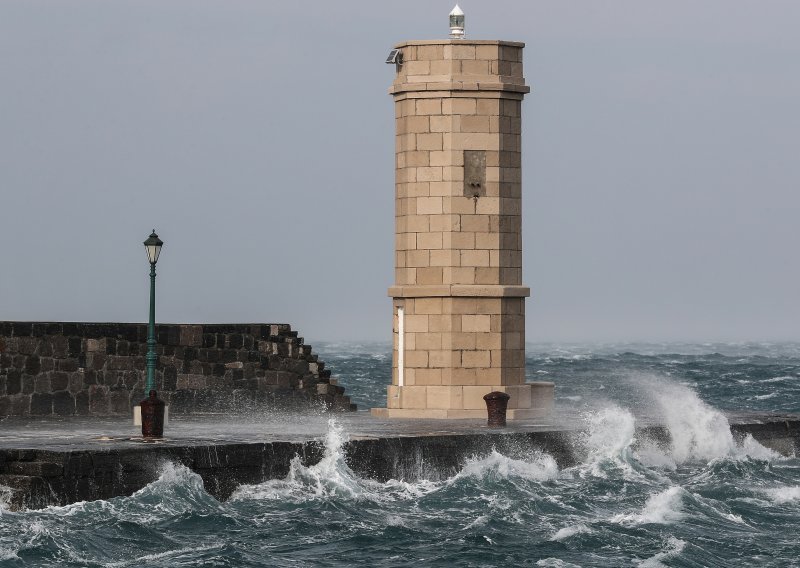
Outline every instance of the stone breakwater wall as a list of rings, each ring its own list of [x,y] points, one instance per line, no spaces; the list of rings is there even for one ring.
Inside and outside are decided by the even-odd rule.
[[[296,456],[306,467],[319,463],[325,453],[325,446],[319,440],[250,442],[220,441],[165,441],[162,445],[124,440],[110,443],[107,447],[54,449],[40,448],[0,448],[0,500],[13,510],[42,508],[48,506],[129,495],[157,479],[164,464],[169,462],[182,464],[201,476],[206,491],[218,499],[227,499],[239,485],[260,483],[267,480],[286,478]],[[470,457],[487,455],[494,450],[515,459],[527,460],[533,452],[543,451],[553,456],[560,468],[569,467],[586,459],[582,433],[576,430],[552,430],[531,431],[486,431],[478,433],[398,436],[374,435],[344,443],[342,449],[347,463],[358,476],[385,482],[391,479],[414,481],[421,479],[444,479],[455,475]],[[768,421],[731,425],[731,431],[738,440],[749,434],[763,445],[788,456],[796,455],[800,448],[800,421],[795,417],[767,417]],[[661,426],[637,428],[637,438],[669,445],[669,430]]]
[[[306,406],[336,410],[356,410],[320,360],[288,324],[162,324],[156,326],[158,359],[155,380],[159,396],[169,404],[171,413],[248,411],[266,407],[299,408]],[[134,323],[0,322],[0,416],[130,415],[132,409],[144,396],[147,325]]]

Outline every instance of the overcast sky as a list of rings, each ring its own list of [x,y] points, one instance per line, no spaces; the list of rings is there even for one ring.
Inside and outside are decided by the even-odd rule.
[[[142,321],[147,318],[148,268],[142,242],[154,227],[166,243],[158,267],[158,320],[167,322],[289,322],[308,339],[391,339],[391,304],[386,292],[393,279],[393,102],[387,91],[395,73],[384,61],[392,45],[400,40],[445,38],[452,0],[285,2],[230,0],[0,0],[0,319]],[[525,41],[525,77],[533,89],[523,104],[524,282],[534,290],[527,304],[527,340],[800,340],[800,32],[800,3],[795,0],[609,1],[598,2],[463,0],[468,38]]]

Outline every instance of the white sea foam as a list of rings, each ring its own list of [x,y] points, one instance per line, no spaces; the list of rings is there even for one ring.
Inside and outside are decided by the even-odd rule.
[[[368,488],[375,492],[381,491],[384,494],[384,498],[405,500],[418,498],[438,490],[442,487],[442,482],[434,481],[424,479],[413,482],[391,479],[383,483],[371,480],[362,479],[361,483]]]
[[[659,568],[668,566],[661,561],[674,559],[677,556],[684,550],[687,543],[684,541],[670,536],[666,544],[666,549],[650,558],[646,559],[639,564],[640,567],[647,568]]]
[[[489,519],[489,515],[483,514],[477,517],[468,523],[462,529],[467,530],[475,528],[482,528],[488,523]]]
[[[782,487],[777,487],[763,490],[763,492],[774,504],[782,504],[800,501],[800,486],[786,486]]]
[[[674,486],[650,496],[640,512],[614,515],[611,520],[625,526],[633,526],[645,524],[670,524],[683,518],[682,505],[685,490],[678,486]]]
[[[761,381],[759,382],[766,383],[783,382],[788,381],[792,381],[798,379],[798,377],[794,376],[780,376]]]
[[[29,534],[36,536],[49,534],[49,530],[41,520],[35,520],[29,524],[28,529]]]
[[[562,560],[554,557],[543,559],[536,561],[536,566],[548,568],[580,568],[579,566]]]
[[[503,478],[516,477],[539,481],[555,479],[558,475],[558,467],[553,457],[548,454],[539,452],[532,454],[529,461],[510,458],[494,450],[488,456],[480,458],[471,458],[453,480],[465,477],[484,478],[488,477],[495,478]]]
[[[755,395],[752,399],[759,400],[766,400],[774,398],[780,395],[779,394],[778,392],[774,392],[769,394],[761,395]]]
[[[149,554],[138,557],[105,564],[105,566],[116,568],[120,568],[128,566],[138,566],[145,564],[149,561],[171,559],[176,559],[184,555],[193,554],[200,552],[215,550],[223,545],[219,545],[186,547],[158,553]]]
[[[593,532],[591,528],[584,524],[579,524],[575,525],[571,525],[560,529],[552,536],[550,540],[555,541],[562,541],[578,534],[587,534]]]

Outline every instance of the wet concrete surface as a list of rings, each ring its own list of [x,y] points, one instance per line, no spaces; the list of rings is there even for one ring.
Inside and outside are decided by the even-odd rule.
[[[510,422],[504,429],[488,429],[485,420],[387,420],[375,418],[367,412],[337,414],[275,413],[260,415],[228,417],[214,414],[171,417],[165,429],[165,438],[156,442],[142,441],[140,427],[133,425],[132,419],[79,417],[53,418],[24,418],[10,417],[0,421],[0,448],[64,450],[78,450],[102,447],[124,447],[145,443],[176,445],[203,443],[307,442],[321,439],[329,429],[329,420],[335,420],[352,440],[389,437],[407,437],[472,434],[491,432],[524,432],[569,429],[580,429],[580,421],[578,415],[568,419],[562,416],[557,422],[552,420],[530,420]]]
[[[132,419],[127,420],[116,417],[93,417],[31,418],[9,417],[0,420],[0,449],[84,450],[105,447],[128,447],[132,445],[151,444],[181,445],[202,443],[307,442],[321,439],[329,429],[329,420],[335,420],[352,440],[391,437],[406,437],[559,431],[580,431],[586,427],[580,412],[559,410],[550,419],[509,421],[506,428],[488,428],[485,420],[460,420],[378,419],[364,411],[338,414],[281,413],[275,412],[261,415],[227,416],[213,414],[171,417],[165,429],[164,439],[153,442],[142,440],[140,427],[133,425]],[[730,425],[757,424],[800,420],[800,415],[744,412],[725,412]],[[654,426],[659,424],[658,419],[645,416],[636,416],[638,426]]]

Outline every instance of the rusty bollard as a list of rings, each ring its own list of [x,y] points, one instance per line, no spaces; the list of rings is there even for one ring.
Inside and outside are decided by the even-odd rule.
[[[506,427],[506,416],[508,401],[511,396],[506,393],[498,391],[494,391],[487,394],[483,397],[486,402],[488,415],[487,427]]]
[[[142,436],[145,438],[163,438],[165,407],[165,402],[158,398],[156,390],[150,390],[149,397],[141,401],[140,405],[141,413]]]

